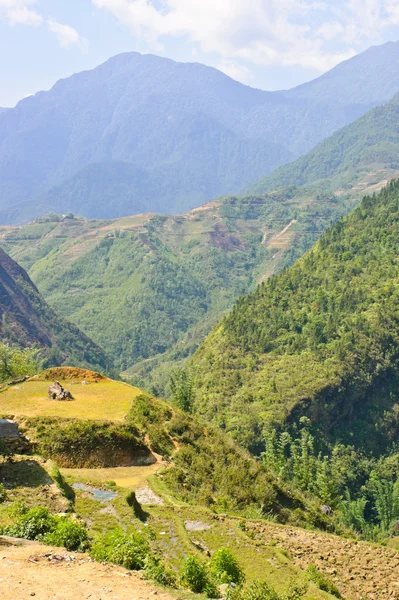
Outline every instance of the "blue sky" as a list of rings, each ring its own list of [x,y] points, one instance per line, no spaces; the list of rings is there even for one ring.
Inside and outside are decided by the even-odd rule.
[[[48,89],[59,79],[81,70],[92,68],[114,55],[129,50],[153,53],[183,61],[197,61],[219,68],[236,79],[253,86],[271,90],[291,87],[321,74],[336,64],[373,45],[399,39],[399,0],[337,0],[333,1],[289,0],[0,0],[0,75],[1,79],[0,106],[13,106],[19,99],[43,89]]]

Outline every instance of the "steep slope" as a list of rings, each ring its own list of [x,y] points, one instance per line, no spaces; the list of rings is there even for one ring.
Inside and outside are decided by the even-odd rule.
[[[360,180],[370,175],[376,183],[399,171],[399,95],[396,95],[390,102],[383,106],[375,108],[353,123],[343,128],[324,141],[319,144],[310,152],[296,161],[277,170],[261,181],[250,188],[253,193],[260,193],[283,186],[317,185],[329,189],[336,189],[342,186],[348,189],[356,187]]]
[[[339,204],[333,195],[319,195],[315,193],[295,196],[276,194],[260,197],[225,198],[180,217],[170,217],[150,214],[110,221],[90,221],[80,218],[62,218],[54,214],[20,228],[7,227],[0,230],[0,244],[25,267],[45,297],[56,310],[73,321],[113,356],[118,366],[146,387],[155,386],[158,392],[163,391],[174,363],[190,355],[226,310],[230,309],[237,298],[255,287],[258,282],[289,264],[312,244],[333,219],[348,211],[352,203],[344,199]]]
[[[317,80],[289,92],[265,92],[242,85],[214,69],[198,64],[182,64],[154,56],[130,53],[117,56],[95,69],[58,82],[53,89],[22,100],[16,107],[0,113],[0,202],[2,223],[22,221],[48,211],[58,201],[67,213],[76,205],[83,187],[87,192],[82,214],[112,217],[141,211],[143,203],[150,211],[181,212],[221,194],[234,193],[273,169],[306,152],[318,142],[399,90],[399,74],[396,57],[399,45],[388,44],[359,55]],[[116,185],[113,175],[121,166],[125,162],[125,189]],[[104,194],[100,193],[94,173],[103,170],[107,174]],[[337,102],[338,95],[347,100]]]
[[[1,248],[0,251],[0,336],[2,340],[25,346],[36,345],[45,349],[44,354],[49,362],[56,363],[67,361],[72,364],[77,362],[98,367],[107,367],[107,360],[102,350],[74,325],[69,323],[59,316],[46,303],[24,270],[7,255]]]
[[[210,335],[194,357],[198,391],[196,407],[198,412],[232,432],[237,438],[253,448],[258,447],[263,438],[262,428],[271,423],[293,423],[306,414],[322,434],[324,440],[341,441],[379,453],[397,442],[399,431],[397,420],[399,360],[399,319],[398,306],[399,274],[397,257],[399,250],[399,182],[391,183],[375,198],[366,197],[359,208],[325,233],[315,247],[287,271],[265,282],[252,294],[238,302],[233,310]]]

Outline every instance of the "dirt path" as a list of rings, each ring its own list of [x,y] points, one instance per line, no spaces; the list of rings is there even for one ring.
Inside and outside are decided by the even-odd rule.
[[[290,527],[253,522],[246,525],[253,531],[257,539],[270,543],[271,541],[288,552],[292,557],[296,566],[306,569],[309,564],[315,564],[318,569],[334,581],[344,596],[353,600],[378,600],[399,599],[399,552],[381,546],[349,540],[335,536],[298,529]]]
[[[92,562],[87,556],[33,543],[26,543],[19,547],[0,536],[0,600],[29,600],[33,597],[37,600],[145,600],[153,598],[160,600],[176,600],[176,598],[143,580],[136,574],[121,568]]]

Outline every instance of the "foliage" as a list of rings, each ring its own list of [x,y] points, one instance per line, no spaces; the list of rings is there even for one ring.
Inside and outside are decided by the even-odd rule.
[[[88,549],[90,545],[87,530],[78,523],[65,518],[59,520],[54,530],[45,534],[41,540],[48,545],[61,546],[72,552],[77,550],[84,551]]]
[[[6,501],[7,499],[7,492],[5,487],[1,482],[0,485],[0,504]]]
[[[150,547],[146,538],[138,531],[128,534],[125,533],[121,530],[114,530],[104,535],[100,536],[94,540],[90,553],[95,560],[103,562],[110,562],[132,570],[140,570],[145,567],[147,558],[151,553]]]
[[[120,220],[121,230],[116,222],[88,221],[78,217],[72,221],[35,222],[18,229],[6,230],[0,242],[13,256],[17,256],[49,303],[61,314],[75,323],[106,350],[117,366],[136,385],[152,391],[156,395],[166,395],[171,371],[182,366],[183,361],[192,354],[213,326],[241,295],[249,292],[266,273],[275,273],[290,264],[315,242],[331,221],[348,212],[354,201],[345,197],[338,199],[332,194],[309,193],[298,190],[259,196],[228,197],[206,210],[178,217],[154,217],[145,223],[140,216]],[[283,248],[277,254],[271,241],[292,222]],[[191,251],[181,250],[184,240],[190,242]],[[53,360],[63,362],[62,356],[53,356]],[[35,235],[34,246],[29,236]]]
[[[398,142],[395,132],[399,116],[399,95],[395,95],[392,100],[382,107],[375,108],[356,121],[340,130],[320,143],[307,154],[292,163],[277,170],[250,188],[253,193],[264,193],[268,190],[291,185],[299,186],[317,182],[327,188],[336,189],[342,185],[353,183],[361,176],[382,167],[399,169],[399,149]]]
[[[213,555],[211,560],[210,567],[215,576],[216,580],[220,583],[232,583],[240,585],[245,581],[245,575],[237,559],[227,547],[220,547]]]
[[[134,454],[138,451],[146,448],[136,427],[132,424],[121,424],[109,422],[61,419],[48,417],[27,419],[24,424],[31,431],[35,438],[39,452],[45,458],[55,460],[62,466],[76,467],[113,465],[119,452]]]
[[[47,508],[38,506],[29,510],[23,508],[15,524],[3,528],[3,533],[15,537],[41,541],[47,544],[63,546],[69,550],[86,550],[89,546],[89,539],[85,527],[65,517],[60,517],[52,515]]]
[[[193,556],[188,556],[183,562],[180,574],[181,583],[195,593],[204,593],[209,598],[219,598],[220,595],[213,579],[211,571],[209,570],[209,566]]]
[[[172,587],[172,588],[177,586],[177,578],[175,573],[171,570],[166,567],[162,560],[158,557],[153,555],[149,555],[146,559],[144,570],[145,577],[165,586]]]
[[[391,449],[398,433],[397,416],[399,361],[399,319],[398,306],[399,274],[397,266],[399,218],[399,182],[393,182],[376,197],[366,197],[359,208],[348,217],[329,229],[313,249],[289,269],[263,283],[256,291],[238,302],[233,310],[211,334],[194,357],[197,393],[194,408],[207,418],[226,428],[239,441],[254,452],[262,451],[264,430],[268,423],[295,423],[302,414],[308,416],[317,429],[317,435],[328,441],[339,441],[377,454]]]
[[[66,361],[70,364],[90,365],[102,369],[109,368],[109,361],[102,350],[74,325],[61,317],[46,303],[24,270],[0,248],[1,277],[0,282],[2,289],[2,306],[0,310],[0,335],[2,342],[0,349],[0,382],[10,377],[29,374],[37,371],[37,360],[39,353],[32,348],[41,348],[40,357],[43,366],[60,365]],[[17,349],[16,345],[25,347],[26,350]]]
[[[38,353],[38,349],[16,347],[4,342],[0,342],[0,382],[11,380],[28,375],[34,375],[38,370],[37,357]]]
[[[172,399],[179,408],[186,412],[191,412],[193,401],[194,393],[192,376],[190,372],[181,368],[177,368],[170,374],[170,386]]]
[[[300,600],[306,593],[308,587],[295,584],[291,585],[287,594],[282,595],[277,592],[272,585],[262,581],[255,581],[243,589],[240,588],[229,590],[228,596],[228,600]]]
[[[342,598],[341,594],[335,584],[331,581],[317,569],[315,565],[309,565],[307,569],[307,573],[309,580],[316,584],[319,589],[328,593],[337,598]]]

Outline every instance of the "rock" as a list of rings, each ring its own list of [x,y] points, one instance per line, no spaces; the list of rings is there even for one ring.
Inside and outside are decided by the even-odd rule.
[[[48,395],[49,399],[60,401],[70,401],[74,399],[71,393],[67,390],[63,388],[59,381],[55,381],[55,383],[50,386],[48,390]]]
[[[320,507],[322,513],[327,516],[332,516],[333,512],[332,508],[328,505],[324,504]]]

